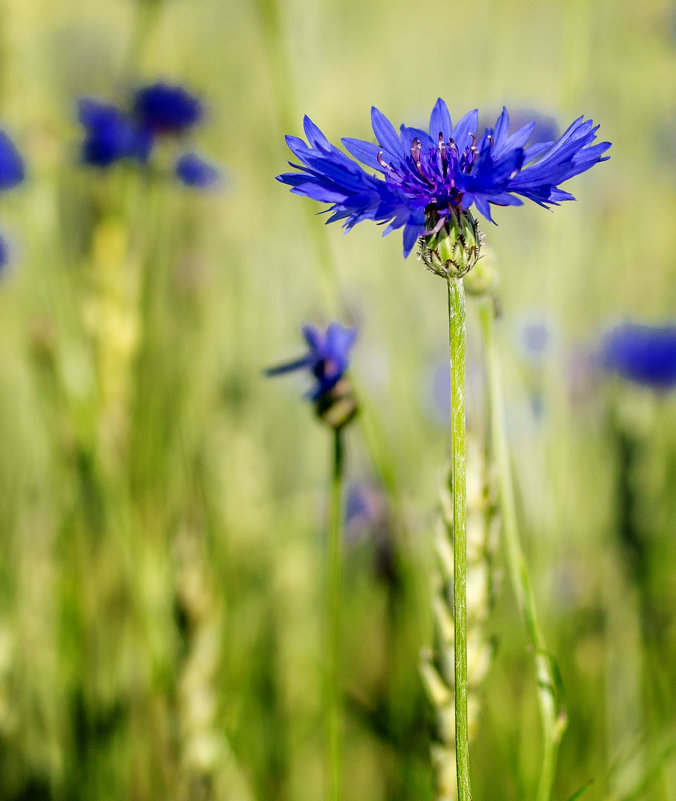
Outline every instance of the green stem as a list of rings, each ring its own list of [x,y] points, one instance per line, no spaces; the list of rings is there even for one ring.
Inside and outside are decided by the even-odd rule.
[[[342,747],[340,734],[341,712],[339,685],[341,638],[342,530],[342,521],[344,458],[342,433],[340,429],[335,429],[334,434],[328,531],[326,600],[327,604],[326,612],[327,658],[325,701],[326,749],[326,764],[328,797],[329,801],[338,801],[341,797]]]
[[[162,0],[136,0],[136,12],[127,55],[127,72],[133,78],[137,77],[138,68],[142,60],[151,34],[159,16]]]
[[[494,309],[491,301],[483,304],[481,310],[481,320],[485,345],[490,411],[492,444],[498,472],[499,494],[508,569],[510,580],[520,613],[524,621],[529,642],[533,650],[537,687],[537,695],[544,738],[542,764],[537,793],[537,801],[550,801],[555,774],[559,745],[567,724],[566,715],[559,702],[554,667],[538,622],[536,606],[527,565],[521,544],[516,513],[515,496],[507,441],[503,416],[503,400],[499,359],[494,338]]]
[[[467,703],[468,687],[467,662],[466,547],[466,511],[465,386],[465,299],[462,279],[448,278],[449,333],[451,380],[452,477],[453,502],[454,562],[455,683],[455,731],[458,801],[470,801],[469,746]]]

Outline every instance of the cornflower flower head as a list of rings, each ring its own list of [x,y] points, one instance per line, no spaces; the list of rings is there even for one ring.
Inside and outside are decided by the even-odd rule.
[[[81,147],[81,161],[85,164],[101,168],[108,168],[122,160],[129,159],[145,163],[149,157],[152,146],[152,137],[148,131],[142,129],[122,110],[115,105],[88,98],[81,98],[78,104],[78,120],[85,130],[85,138]]]
[[[213,165],[195,153],[190,152],[182,155],[176,163],[174,171],[177,178],[185,185],[192,188],[201,189],[207,189],[215,187],[219,182],[221,178],[220,170]]]
[[[309,349],[306,355],[287,363],[265,370],[265,374],[269,377],[300,370],[308,370],[315,379],[315,383],[305,396],[314,402],[318,416],[335,428],[341,427],[353,417],[357,409],[351,388],[345,377],[350,361],[350,354],[357,337],[356,329],[342,326],[339,322],[331,322],[324,332],[311,325],[303,326],[302,332]]]
[[[307,115],[303,123],[308,142],[294,136],[286,136],[287,145],[301,164],[290,162],[295,171],[278,175],[278,180],[290,186],[292,192],[329,204],[329,222],[343,220],[346,231],[365,219],[386,225],[385,234],[403,227],[403,250],[405,258],[420,239],[423,262],[436,273],[462,275],[477,261],[480,244],[478,229],[469,211],[473,206],[492,222],[491,206],[521,205],[525,197],[546,208],[575,198],[558,185],[609,157],[603,155],[611,143],[594,143],[598,126],[580,116],[558,139],[527,146],[536,124],[532,121],[510,134],[509,115],[504,107],[493,128],[478,132],[478,110],[470,111],[454,125],[445,102],[440,97],[432,110],[428,131],[403,125],[398,133],[383,113],[374,107],[371,116],[376,143],[347,137],[341,141],[353,159],[332,144]]]
[[[139,125],[156,135],[181,135],[198,123],[202,119],[204,112],[203,106],[199,99],[181,86],[158,82],[138,89],[135,93],[133,99],[133,114]]]
[[[9,137],[4,131],[0,130],[0,190],[6,190],[12,188],[22,182],[25,176],[25,169],[23,160],[15,146]]]
[[[655,389],[665,391],[676,387],[676,324],[658,325],[645,325],[633,323],[624,323],[613,328],[604,335],[601,347],[602,363],[606,370],[634,383]]]
[[[5,191],[15,187],[25,179],[25,168],[23,159],[19,152],[10,138],[4,131],[0,130],[0,191]],[[11,252],[8,243],[4,237],[0,235],[0,276],[5,273],[10,260]]]

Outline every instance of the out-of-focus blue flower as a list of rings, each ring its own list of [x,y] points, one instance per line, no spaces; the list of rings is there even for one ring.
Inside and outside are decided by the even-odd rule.
[[[0,235],[0,277],[5,273],[6,269],[9,262],[9,251],[8,244],[4,237]]]
[[[540,313],[534,313],[521,319],[514,330],[514,338],[517,352],[524,362],[533,367],[541,367],[552,354],[557,340],[557,330],[553,323]]]
[[[525,352],[539,360],[548,351],[551,344],[552,331],[546,323],[538,321],[528,323],[524,324],[521,330],[521,339]]]
[[[85,138],[81,150],[81,159],[83,163],[97,167],[106,168],[123,159],[130,159],[146,162],[152,147],[152,138],[148,131],[141,130],[121,109],[114,105],[83,97],[78,103],[78,118],[85,130]]]
[[[604,367],[626,379],[639,384],[657,389],[664,390],[676,387],[676,325],[644,325],[633,323],[626,323],[615,327],[604,335],[602,343],[602,356]]]
[[[11,188],[22,182],[25,176],[25,171],[23,159],[9,137],[5,132],[0,130],[0,190],[6,190]]]
[[[181,86],[171,85],[159,82],[139,89],[135,92],[133,100],[133,113],[139,124],[156,135],[178,135],[185,132],[201,120],[204,112],[202,104],[198,99]]]
[[[303,326],[302,332],[309,348],[307,355],[288,363],[265,370],[266,376],[273,376],[298,370],[309,370],[316,380],[316,384],[308,393],[307,397],[315,402],[330,392],[347,371],[349,364],[350,352],[356,340],[357,334],[356,329],[345,327],[336,322],[331,322],[324,333],[310,325]]]
[[[385,233],[403,227],[404,256],[408,255],[419,237],[440,230],[448,218],[475,205],[479,212],[492,221],[490,205],[522,205],[520,195],[546,208],[575,198],[559,188],[560,184],[608,157],[603,155],[610,146],[608,142],[594,144],[598,127],[579,116],[558,140],[528,145],[536,123],[531,122],[510,134],[508,113],[504,107],[495,125],[478,135],[478,110],[470,111],[453,126],[447,105],[439,98],[431,114],[429,132],[401,125],[399,135],[389,120],[376,108],[372,109],[372,125],[377,143],[343,137],[342,142],[354,160],[333,145],[306,115],[303,126],[309,144],[297,137],[287,135],[286,142],[301,164],[289,163],[298,171],[279,175],[278,180],[292,187],[291,192],[329,204],[329,222],[343,220],[346,231],[364,219],[388,224]],[[367,172],[354,158],[378,174]]]
[[[556,141],[559,137],[559,128],[554,118],[529,108],[519,108],[511,112],[510,119],[511,124],[517,129],[530,123],[534,123],[534,127],[531,134],[528,144],[533,145],[542,143]]]
[[[194,188],[208,189],[213,187],[219,183],[221,175],[219,170],[213,165],[194,153],[186,153],[179,158],[175,166],[175,173],[179,180],[187,186]]]

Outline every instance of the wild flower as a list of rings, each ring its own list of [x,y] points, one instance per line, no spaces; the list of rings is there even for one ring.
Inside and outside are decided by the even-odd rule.
[[[9,262],[9,255],[8,246],[6,241],[4,237],[0,236],[0,276],[4,272]]]
[[[191,188],[204,189],[212,188],[219,183],[221,176],[220,171],[213,165],[195,153],[190,152],[182,155],[175,164],[175,175],[183,184]]]
[[[180,86],[158,82],[138,89],[135,93],[133,100],[133,114],[139,125],[156,135],[181,135],[197,124],[202,118],[204,114],[204,109],[200,100],[186,89]]]
[[[153,164],[153,153],[157,140],[165,136],[184,134],[203,117],[203,105],[197,98],[180,86],[171,86],[160,82],[143,87],[135,92],[128,107],[120,106],[90,98],[81,98],[78,104],[78,120],[86,132],[81,146],[80,159],[83,164],[107,169],[124,160],[130,160],[142,164]],[[187,186],[200,189],[214,188],[221,177],[218,168],[193,152],[182,153],[175,161],[172,170],[174,177]]]
[[[23,181],[25,177],[25,169],[23,160],[15,146],[9,137],[4,131],[0,130],[0,190],[7,190],[17,185]]]
[[[609,330],[603,337],[601,347],[602,363],[606,370],[634,383],[658,390],[667,390],[676,387],[676,324],[648,325],[633,323],[624,323]]]
[[[337,431],[353,419],[357,411],[357,405],[350,382],[345,377],[349,364],[351,351],[357,336],[357,329],[345,327],[336,322],[331,322],[324,333],[312,325],[305,325],[302,331],[309,349],[306,355],[291,362],[265,370],[266,376],[274,376],[298,370],[308,370],[315,379],[315,383],[305,396],[314,402],[317,416]]]
[[[350,352],[356,340],[357,334],[355,329],[342,326],[339,322],[331,322],[324,333],[312,325],[303,326],[302,332],[310,351],[305,356],[277,367],[268,368],[265,372],[268,377],[299,370],[309,370],[317,382],[309,391],[306,396],[311,400],[316,401],[330,392],[344,375],[349,365]]]
[[[78,120],[85,130],[85,138],[81,147],[81,161],[85,164],[101,168],[107,168],[122,160],[129,159],[145,164],[150,154],[153,142],[152,137],[148,131],[140,129],[132,119],[121,109],[115,105],[88,98],[82,98],[78,104]]]
[[[388,225],[384,233],[403,227],[403,250],[406,257],[421,236],[433,235],[474,206],[491,222],[491,206],[522,205],[522,196],[544,207],[554,206],[575,197],[558,187],[562,183],[608,157],[603,155],[610,146],[608,142],[594,144],[598,127],[590,120],[576,119],[558,140],[528,145],[535,126],[533,121],[510,134],[508,111],[503,109],[494,126],[478,134],[478,110],[470,111],[453,126],[447,105],[439,98],[431,114],[429,132],[402,124],[399,134],[384,114],[374,107],[370,116],[377,143],[345,137],[341,140],[353,159],[334,146],[308,117],[304,117],[304,128],[308,143],[295,136],[286,136],[286,142],[301,164],[289,163],[296,171],[279,175],[278,180],[292,187],[291,192],[329,204],[329,222],[343,220],[346,231],[365,219]],[[367,171],[355,159],[377,173]]]
[[[4,131],[0,130],[0,191],[6,191],[20,184],[25,179],[25,167],[23,159],[11,139]],[[10,250],[6,239],[0,235],[0,273],[4,271],[10,260]]]
[[[533,316],[522,320],[515,330],[515,343],[518,353],[524,361],[533,366],[541,366],[552,353],[555,337],[555,330],[552,324],[545,317]]]

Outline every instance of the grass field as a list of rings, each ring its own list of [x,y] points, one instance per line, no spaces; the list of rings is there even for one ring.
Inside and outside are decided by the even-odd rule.
[[[0,198],[0,223],[13,255],[0,283],[0,798],[6,801],[315,801],[323,797],[322,728],[324,526],[331,437],[312,415],[303,378],[265,380],[262,369],[302,354],[301,325],[337,319],[360,329],[351,369],[362,412],[346,433],[349,497],[367,499],[359,514],[348,515],[344,542],[343,665],[345,801],[432,801],[435,797],[431,747],[438,730],[420,675],[421,653],[433,643],[434,540],[449,449],[446,288],[412,256],[403,261],[399,232],[383,239],[375,225],[358,226],[346,236],[315,215],[320,205],[291,196],[274,178],[287,167],[286,133],[301,135],[305,113],[335,142],[345,135],[369,139],[372,104],[395,120],[423,126],[438,95],[457,116],[477,106],[487,121],[503,108],[554,118],[560,133],[581,113],[601,124],[600,137],[612,141],[611,160],[565,185],[579,199],[549,213],[533,204],[496,210],[497,227],[484,222],[490,261],[500,276],[498,337],[519,516],[540,622],[557,668],[567,720],[552,799],[566,801],[587,784],[584,801],[676,801],[676,405],[673,397],[603,374],[597,357],[602,332],[619,321],[666,322],[676,315],[675,15],[667,0],[439,3],[272,0],[96,0],[3,0],[0,4],[0,123],[26,160],[27,180]],[[482,634],[491,647],[471,750],[474,800],[534,800],[543,752],[532,659],[498,542],[491,565],[494,599]],[[123,103],[135,87],[161,79],[186,86],[202,98],[209,112],[189,142],[222,168],[223,183],[211,193],[183,188],[166,173],[179,145],[161,143],[151,171],[124,164],[105,171],[81,166],[77,100],[86,96]],[[468,299],[468,415],[471,438],[485,435],[485,387],[477,304]],[[547,331],[546,345],[535,352],[524,344],[534,324]]]

